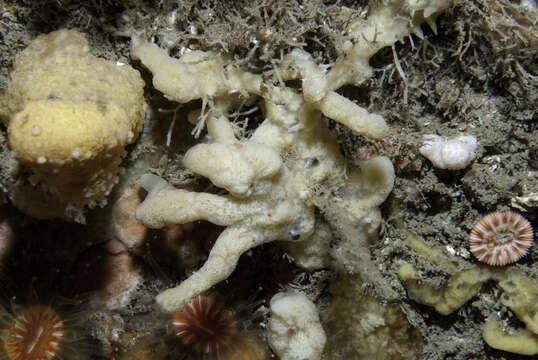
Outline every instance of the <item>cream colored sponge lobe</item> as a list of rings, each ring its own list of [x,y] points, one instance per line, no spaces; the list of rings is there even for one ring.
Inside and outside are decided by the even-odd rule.
[[[326,335],[321,325],[317,308],[314,303],[307,298],[302,292],[288,291],[275,294],[270,302],[271,316],[268,326],[268,343],[281,360],[320,360],[326,343]]]
[[[81,205],[104,200],[115,183],[121,159],[125,152],[124,147],[136,139],[142,127],[146,107],[143,96],[144,83],[139,73],[128,65],[104,60],[91,55],[87,40],[78,32],[64,29],[38,36],[15,60],[5,101],[9,117],[8,130],[10,146],[15,153],[17,159],[33,169],[39,182],[65,202]]]

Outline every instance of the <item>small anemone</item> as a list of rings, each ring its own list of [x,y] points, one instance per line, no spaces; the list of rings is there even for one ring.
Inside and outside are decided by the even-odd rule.
[[[201,294],[195,297],[179,312],[172,316],[172,329],[174,333],[182,342],[198,358],[217,360],[263,360],[268,359],[268,352],[265,344],[255,331],[248,330],[246,325],[248,321],[241,319],[239,312],[234,312],[222,301],[214,295]]]
[[[521,215],[512,211],[496,211],[488,214],[478,221],[470,232],[470,250],[479,261],[495,266],[503,266],[517,261],[522,257],[526,255],[533,242],[533,230],[530,222]]]

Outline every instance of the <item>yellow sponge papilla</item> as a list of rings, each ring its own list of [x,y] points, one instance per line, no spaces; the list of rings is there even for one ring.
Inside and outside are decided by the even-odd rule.
[[[16,58],[6,97],[6,103],[9,114],[8,134],[10,146],[18,160],[34,169],[36,179],[64,202],[81,205],[104,200],[114,185],[125,146],[136,139],[142,127],[145,111],[143,92],[144,83],[139,73],[128,65],[116,63],[98,58],[90,54],[88,44],[82,34],[69,30],[59,30],[49,34],[39,36]]]

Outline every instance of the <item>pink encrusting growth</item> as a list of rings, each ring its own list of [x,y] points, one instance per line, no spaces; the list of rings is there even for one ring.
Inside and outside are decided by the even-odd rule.
[[[479,261],[495,266],[503,266],[517,261],[522,257],[526,255],[533,242],[533,230],[530,222],[521,215],[515,212],[509,210],[489,213],[477,222],[470,233],[470,250]]]

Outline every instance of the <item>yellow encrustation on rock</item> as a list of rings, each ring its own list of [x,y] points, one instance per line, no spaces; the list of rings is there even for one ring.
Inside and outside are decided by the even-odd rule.
[[[16,58],[4,102],[7,110],[9,144],[19,162],[31,167],[35,174],[31,182],[44,184],[44,188],[60,198],[62,202],[79,206],[97,203],[105,199],[117,181],[117,174],[122,157],[125,153],[124,147],[136,139],[142,127],[146,107],[143,96],[144,83],[139,73],[128,65],[109,61],[93,56],[83,35],[75,31],[63,29],[38,37]]]
[[[446,285],[438,289],[419,282],[419,273],[412,264],[404,263],[399,266],[398,275],[403,282],[410,298],[422,304],[434,307],[441,315],[448,315],[457,310],[473,297],[480,293],[483,284],[491,280],[496,280],[503,293],[499,299],[502,304],[510,309],[525,326],[524,328],[513,329],[508,327],[504,328],[502,320],[497,319],[498,315],[494,315],[487,319],[482,328],[482,334],[485,341],[489,346],[501,350],[524,355],[538,355],[538,287],[533,279],[517,269],[511,268],[494,268],[483,266],[472,266],[463,270],[458,270],[442,252],[438,247],[427,246],[425,242],[413,233],[407,231],[407,239],[412,249],[433,263],[440,266],[451,275]]]

